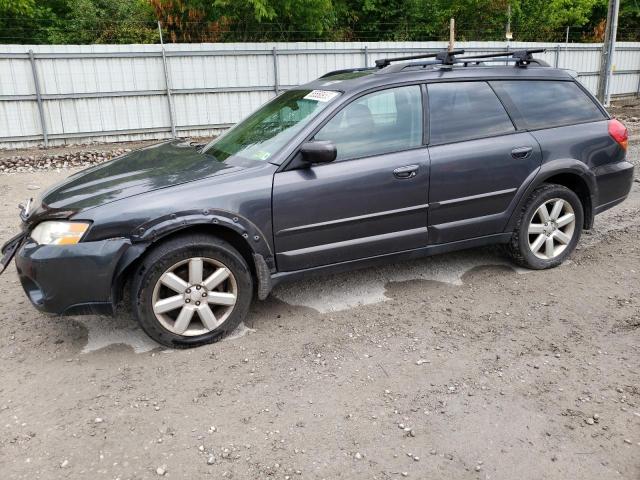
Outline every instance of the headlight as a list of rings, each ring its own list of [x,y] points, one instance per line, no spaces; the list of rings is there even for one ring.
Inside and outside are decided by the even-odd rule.
[[[36,226],[29,236],[39,244],[46,245],[52,244],[55,245],[66,245],[77,244],[90,225],[89,223],[81,222],[59,221],[44,221]]]

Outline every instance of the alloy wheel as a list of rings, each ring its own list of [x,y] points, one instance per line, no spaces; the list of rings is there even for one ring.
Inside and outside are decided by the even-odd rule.
[[[154,314],[164,328],[175,334],[183,336],[195,336],[207,333],[217,328],[225,322],[233,310],[237,300],[238,289],[236,280],[230,269],[220,262],[211,258],[195,257],[178,262],[166,270],[157,281],[152,294],[152,305]]]
[[[570,203],[566,200],[559,198],[555,198],[546,201],[541,205],[537,209],[530,220],[528,230],[528,242],[531,252],[540,259],[549,260],[559,256],[567,247],[573,238],[576,226],[575,213]]]

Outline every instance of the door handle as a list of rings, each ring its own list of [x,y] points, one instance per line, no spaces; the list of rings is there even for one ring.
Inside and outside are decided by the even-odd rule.
[[[400,179],[405,179],[412,178],[416,176],[419,169],[419,165],[406,165],[408,166],[399,167],[393,170],[394,176]]]
[[[530,156],[533,149],[531,146],[524,146],[522,147],[518,147],[513,149],[511,152],[512,157],[518,159],[524,159],[529,157]]]

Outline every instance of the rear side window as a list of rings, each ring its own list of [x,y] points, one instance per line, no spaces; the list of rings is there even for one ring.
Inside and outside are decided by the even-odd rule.
[[[487,83],[483,82],[448,82],[428,84],[429,111],[430,117],[430,144],[437,144],[447,143],[498,135],[515,131],[515,129],[504,108],[501,103]]]
[[[601,120],[605,118],[602,112],[580,87],[571,81],[521,81],[516,80],[512,81],[496,81],[490,83],[509,107],[516,110],[513,116],[518,128],[538,129]]]

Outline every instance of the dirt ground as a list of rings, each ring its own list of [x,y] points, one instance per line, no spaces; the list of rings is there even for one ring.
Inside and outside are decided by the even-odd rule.
[[[268,300],[254,304],[245,328],[219,344],[186,351],[167,350],[151,343],[130,318],[77,317],[52,318],[34,311],[19,286],[13,265],[0,278],[0,479],[149,479],[161,477],[186,479],[397,479],[621,479],[638,480],[640,471],[640,183],[635,182],[630,200],[597,218],[595,228],[583,236],[579,249],[565,265],[551,271],[529,272],[516,269],[494,249],[478,249],[406,263],[280,286]],[[17,202],[38,193],[71,172],[0,175],[0,238],[7,238],[18,228]],[[628,157],[640,165],[640,147],[632,144]]]

